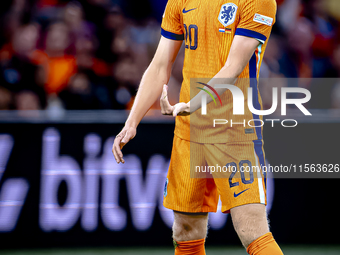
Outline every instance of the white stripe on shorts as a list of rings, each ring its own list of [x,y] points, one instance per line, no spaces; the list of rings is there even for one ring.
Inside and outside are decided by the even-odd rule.
[[[259,192],[260,196],[260,202],[261,204],[265,204],[265,197],[263,185],[262,176],[262,167],[259,167],[258,160],[258,158],[256,154],[255,150],[254,148],[254,153],[256,165],[256,171],[258,179]]]

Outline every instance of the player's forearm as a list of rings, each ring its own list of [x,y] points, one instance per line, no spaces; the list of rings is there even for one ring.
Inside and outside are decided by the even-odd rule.
[[[242,72],[244,68],[241,67],[243,66],[235,65],[231,65],[227,66],[226,64],[208,83],[208,85],[214,87],[219,96],[220,95],[221,95],[228,89],[224,88],[215,88],[216,85],[221,84],[227,84],[234,85],[238,77]],[[204,96],[205,91],[200,91],[195,97],[190,100],[190,112],[192,113],[201,108],[201,98],[203,94]],[[207,104],[213,101],[212,97],[207,97]],[[208,86],[203,89],[209,90]],[[218,97],[213,93],[214,98]],[[230,78],[225,78],[228,77]]]
[[[152,63],[146,71],[143,76],[132,108],[128,118],[126,122],[126,126],[134,127],[136,128],[144,116],[154,103],[158,100],[162,90],[163,85],[168,83],[170,76],[171,70],[171,66],[167,67],[160,67]]]
[[[226,64],[215,76],[215,77],[207,84],[215,88],[215,85],[222,84],[234,85],[237,79],[249,62],[260,42],[257,39],[236,35],[233,40],[233,41]],[[201,107],[201,98],[204,92],[202,91],[190,101],[190,112],[194,112]],[[225,88],[218,88],[220,89],[215,89],[218,94],[221,95],[228,89]],[[213,98],[207,97],[207,103],[211,102]]]

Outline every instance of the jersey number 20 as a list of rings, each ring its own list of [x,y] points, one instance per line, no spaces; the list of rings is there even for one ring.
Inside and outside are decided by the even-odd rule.
[[[197,25],[191,24],[188,28],[186,24],[184,24],[185,32],[185,48],[192,50],[196,50],[198,45],[198,29]]]

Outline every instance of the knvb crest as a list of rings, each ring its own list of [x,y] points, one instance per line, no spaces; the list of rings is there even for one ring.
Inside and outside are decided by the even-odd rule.
[[[218,19],[225,27],[231,25],[235,20],[238,7],[234,4],[232,3],[229,3],[222,5],[219,15]]]

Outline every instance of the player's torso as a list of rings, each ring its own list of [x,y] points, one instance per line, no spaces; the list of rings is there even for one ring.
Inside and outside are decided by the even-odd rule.
[[[184,74],[186,78],[193,77],[213,77],[223,66],[226,61],[239,19],[239,16],[237,11],[240,0],[218,0],[214,1],[208,0],[186,0],[183,4],[182,17],[183,29],[185,36],[185,55]]]
[[[247,0],[183,0],[181,21],[183,25],[183,29],[185,42],[185,57],[183,71],[183,82],[181,90],[180,101],[187,102],[201,90],[196,89],[197,84],[192,84],[198,78],[206,78],[211,79],[219,72],[226,62],[240,18],[241,5]],[[233,118],[232,113],[232,98],[230,93],[225,93],[221,96],[224,106],[223,108],[217,108],[212,104],[208,104],[208,111],[212,114],[209,116],[201,116],[200,111],[196,111],[190,118],[192,120],[190,124],[189,118],[181,118],[176,120],[176,133],[181,137],[191,137],[190,141],[205,142],[211,140],[203,138],[205,133],[210,137],[216,137],[212,140],[217,141],[217,134],[225,133],[227,129],[225,127],[208,131],[206,128],[211,126],[212,115],[218,115],[224,119],[229,119]],[[235,129],[228,128],[228,140],[243,139],[244,129],[239,127]],[[252,114],[247,110],[245,116],[234,118],[237,121],[252,119]],[[249,82],[242,82],[240,87],[243,91],[246,97]],[[247,66],[239,77],[245,78],[249,78],[249,67]],[[247,135],[247,140],[253,140],[257,138],[255,134]],[[185,133],[189,133],[189,129],[184,127],[190,125],[190,135]],[[186,132],[182,131],[178,130],[183,128]]]

